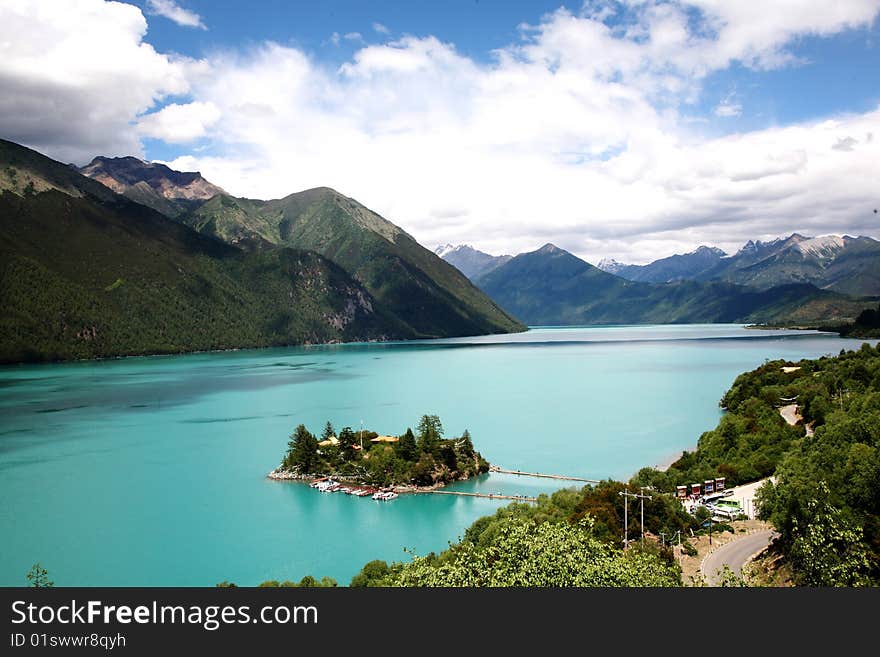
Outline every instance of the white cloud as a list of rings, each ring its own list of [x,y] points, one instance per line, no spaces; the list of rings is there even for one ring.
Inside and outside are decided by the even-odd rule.
[[[878,13],[879,2],[822,3],[803,0],[766,0],[759,5],[693,0],[704,12],[696,23],[683,3],[634,2],[625,27],[608,25],[594,15],[557,11],[522,29],[523,40],[497,51],[490,63],[477,62],[434,37],[407,37],[361,48],[336,71],[326,68],[298,49],[268,42],[249,51],[217,53],[204,63],[164,61],[190,90],[187,100],[146,115],[152,101],[171,91],[152,81],[146,101],[123,112],[131,128],[118,130],[132,141],[138,133],[176,142],[212,138],[211,156],[189,153],[170,164],[183,170],[197,170],[234,194],[274,199],[308,187],[328,185],[354,197],[406,229],[425,245],[466,242],[489,252],[508,253],[532,249],[550,240],[595,262],[606,255],[637,263],[711,242],[731,252],[750,237],[764,239],[795,230],[807,233],[872,233],[876,199],[876,171],[880,142],[866,136],[880,131],[880,110],[717,138],[705,137],[703,124],[691,120],[704,77],[737,61],[755,68],[781,67],[794,60],[791,43],[804,34],[827,34],[870,22]],[[718,106],[731,113],[740,100],[731,95]],[[35,64],[30,80],[51,76]],[[133,41],[159,58],[140,37]],[[82,125],[91,121],[80,109]]]
[[[167,18],[180,26],[196,28],[206,30],[207,28],[199,14],[181,7],[175,0],[147,0],[147,8],[149,13]]]
[[[381,23],[377,22],[373,22],[372,27],[375,32],[386,35],[390,34],[389,28]]]
[[[218,122],[220,118],[220,111],[212,102],[193,102],[186,104],[169,104],[158,111],[144,116],[138,123],[138,130],[140,134],[170,143],[187,143],[205,136],[209,128]]]
[[[0,132],[4,137],[33,147],[63,161],[86,162],[97,154],[109,155],[142,154],[142,149],[132,123],[133,119],[153,106],[156,101],[170,94],[186,94],[194,62],[156,52],[143,38],[147,30],[146,20],[138,8],[127,4],[97,0],[38,1],[8,0],[0,4]]]

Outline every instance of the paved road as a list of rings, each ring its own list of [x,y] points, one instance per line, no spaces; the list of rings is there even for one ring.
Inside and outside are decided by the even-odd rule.
[[[715,575],[726,564],[736,576],[741,576],[742,567],[749,558],[767,546],[776,533],[772,530],[764,530],[734,540],[722,546],[706,557],[703,562],[701,568],[702,573],[709,585],[715,585]]]

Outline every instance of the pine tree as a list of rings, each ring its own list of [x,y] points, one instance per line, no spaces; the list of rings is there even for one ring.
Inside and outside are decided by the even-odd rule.
[[[418,450],[415,437],[411,429],[409,427],[404,434],[400,438],[396,446],[397,452],[400,458],[410,462],[415,462],[418,458]]]

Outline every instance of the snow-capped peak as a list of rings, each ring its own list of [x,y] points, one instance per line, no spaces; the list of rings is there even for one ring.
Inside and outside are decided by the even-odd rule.
[[[841,250],[845,248],[844,237],[837,235],[825,235],[820,237],[809,238],[796,244],[794,248],[803,254],[818,257],[831,257]]]
[[[612,258],[605,257],[599,262],[597,266],[599,269],[608,273],[616,274],[622,269],[628,266],[624,263],[622,263]]]
[[[460,246],[455,246],[447,243],[447,244],[439,246],[433,252],[441,258],[443,258],[450,253],[462,247]]]

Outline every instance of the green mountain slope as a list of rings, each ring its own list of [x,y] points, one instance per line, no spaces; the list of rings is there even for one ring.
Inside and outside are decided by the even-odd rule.
[[[178,219],[201,232],[218,238],[228,243],[265,249],[270,246],[288,246],[315,251],[337,264],[365,286],[376,299],[405,323],[413,333],[426,337],[507,332],[524,328],[476,287],[459,271],[420,245],[406,232],[354,200],[328,188],[315,188],[270,201],[236,198],[226,195],[216,196]]]
[[[869,304],[806,284],[794,284],[759,290],[722,282],[679,281],[665,284],[655,284],[630,281],[602,271],[549,243],[537,251],[519,255],[478,280],[480,287],[503,307],[530,325],[544,325],[643,323],[739,322],[764,323],[787,321],[802,323],[833,321],[854,317]]]
[[[94,357],[325,342],[415,337],[414,332],[384,309],[360,283],[319,254],[288,248],[249,253],[211,239],[123,197],[66,166],[10,142],[0,141],[0,342],[0,362]]]

